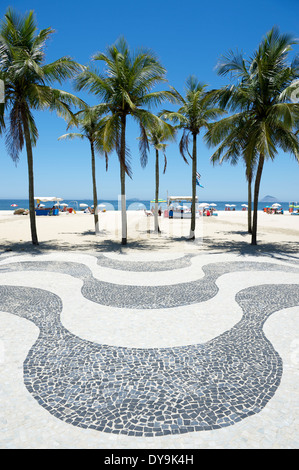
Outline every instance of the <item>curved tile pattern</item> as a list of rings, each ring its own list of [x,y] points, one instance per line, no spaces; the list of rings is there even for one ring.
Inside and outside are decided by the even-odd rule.
[[[82,339],[70,333],[60,322],[62,303],[57,295],[40,289],[23,287],[0,286],[0,309],[33,321],[40,329],[39,337],[31,349],[24,363],[24,383],[37,402],[56,417],[75,426],[106,432],[134,436],[155,436],[216,429],[232,425],[245,418],[261,411],[274,394],[280,382],[282,373],[282,360],[263,334],[262,327],[267,318],[275,311],[299,305],[299,285],[265,285],[247,288],[236,294],[236,300],[243,312],[242,319],[230,330],[204,344],[152,349],[127,348],[96,344]]]
[[[125,271],[144,272],[148,272],[165,271],[184,268],[191,266],[191,260],[196,254],[187,254],[180,258],[172,260],[150,261],[130,261],[126,260],[120,261],[107,258],[105,255],[101,254],[96,256],[98,265],[111,269],[115,269]]]
[[[34,261],[13,263],[0,266],[0,272],[21,271],[46,271],[57,272],[67,274],[82,280],[83,284],[81,291],[83,296],[87,299],[99,304],[118,308],[145,309],[154,309],[176,307],[206,301],[213,297],[217,294],[218,290],[216,283],[218,277],[224,274],[241,271],[278,271],[299,273],[299,268],[271,263],[257,262],[247,262],[243,261],[210,263],[202,267],[204,275],[201,279],[184,283],[171,285],[139,286],[109,283],[95,278],[89,268],[85,264],[70,262],[48,261],[42,262]]]

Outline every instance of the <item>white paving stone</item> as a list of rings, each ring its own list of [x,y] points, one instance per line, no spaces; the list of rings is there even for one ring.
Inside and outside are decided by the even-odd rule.
[[[170,436],[136,437],[110,434],[89,429],[82,429],[66,423],[55,417],[38,404],[26,388],[23,381],[23,362],[39,334],[39,329],[32,323],[22,318],[0,311],[0,374],[1,378],[0,399],[0,448],[103,448],[107,449],[170,448],[178,449],[231,448],[299,448],[298,398],[298,374],[299,354],[298,321],[299,307],[295,306],[277,311],[267,320],[263,328],[265,335],[283,360],[283,370],[281,382],[273,397],[260,412],[228,427],[212,430]],[[163,309],[127,309],[103,306],[90,301],[81,295],[82,280],[62,273],[32,271],[0,273],[0,284],[40,288],[54,293],[62,299],[63,305],[61,320],[65,328],[82,339],[97,343],[118,346],[146,348],[159,348],[204,343],[230,329],[241,319],[242,312],[234,297],[241,289],[262,284],[299,284],[299,274],[283,272],[248,272],[228,273],[219,277],[216,282],[219,290],[216,296],[202,303]],[[140,286],[148,276],[149,284],[161,282],[161,273],[135,273],[122,271],[99,267],[92,255],[49,254],[32,257],[28,255],[13,257],[0,261],[1,265],[27,260],[60,261],[72,261],[82,263],[89,267],[96,278],[108,280],[113,277],[115,284],[134,285],[139,275]],[[187,282],[186,277],[180,279],[180,275],[189,272],[188,280],[197,279],[202,266],[210,262],[239,261],[235,255],[215,256],[202,255],[192,259],[190,268],[177,269],[163,274],[167,284]],[[286,261],[271,260],[265,257],[262,261],[290,266]],[[248,261],[262,262],[261,258],[247,257]],[[113,260],[119,257],[107,254]],[[131,260],[139,260],[136,254]]]

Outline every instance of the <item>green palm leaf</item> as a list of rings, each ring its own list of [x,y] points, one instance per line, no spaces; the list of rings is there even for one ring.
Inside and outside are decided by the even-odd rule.
[[[299,42],[289,34],[281,34],[278,28],[273,28],[263,39],[251,58],[245,60],[242,54],[229,52],[226,56],[222,57],[218,65],[218,74],[224,76],[231,75],[234,83],[212,93],[214,101],[234,115],[224,119],[211,126],[207,134],[207,141],[209,145],[221,145],[211,158],[213,162],[225,159],[235,159],[241,155],[245,159],[247,176],[252,174],[253,168],[256,168],[252,238],[252,244],[256,245],[257,225],[257,212],[260,183],[265,159],[269,158],[273,160],[277,154],[279,148],[292,154],[298,159],[298,140],[297,136],[299,104],[291,103],[290,99],[299,75],[299,61],[298,56],[289,64],[288,59],[291,48]]]
[[[126,131],[127,119],[130,115],[139,126],[140,133],[139,147],[142,167],[146,165],[148,158],[149,145],[147,131],[159,118],[150,112],[150,108],[158,106],[164,101],[173,99],[169,92],[155,91],[154,87],[158,84],[164,82],[166,71],[152,51],[141,49],[132,53],[125,39],[121,37],[116,43],[108,47],[105,52],[98,52],[93,56],[93,60],[104,67],[104,71],[100,72],[92,65],[88,67],[77,76],[75,89],[88,91],[93,94],[100,100],[100,104],[107,114],[105,120],[102,143],[104,152],[110,153],[114,149],[117,154],[120,163],[122,211],[122,243],[127,244],[125,196],[125,175],[132,177],[132,172],[130,162],[131,156],[126,140]]]
[[[203,128],[208,130],[210,123],[224,113],[223,109],[215,106],[215,96],[206,90],[207,84],[200,82],[193,74],[186,79],[185,93],[184,97],[176,90],[171,86],[171,93],[173,99],[181,106],[177,111],[162,110],[158,115],[175,124],[177,129],[182,129],[182,135],[179,144],[179,151],[184,161],[188,164],[188,158],[192,159],[192,198],[190,238],[194,240],[196,216],[195,214],[196,188],[197,156],[197,136]],[[189,148],[190,140],[192,140],[192,154]]]
[[[34,198],[33,158],[32,147],[37,143],[38,133],[32,110],[41,110],[48,109],[56,112],[61,116],[68,119],[73,115],[72,106],[84,106],[83,102],[73,95],[51,87],[51,83],[55,81],[61,82],[67,78],[72,78],[82,67],[70,58],[64,57],[50,64],[45,63],[45,50],[46,42],[54,32],[51,27],[38,32],[35,17],[32,11],[24,15],[19,15],[13,9],[8,9],[0,26],[0,79],[4,81],[5,87],[5,104],[0,107],[0,132],[6,131],[6,145],[8,152],[16,163],[25,144],[27,153],[29,186],[29,199],[30,219],[32,242],[38,244],[35,219]],[[4,113],[8,113],[9,119],[5,124]]]

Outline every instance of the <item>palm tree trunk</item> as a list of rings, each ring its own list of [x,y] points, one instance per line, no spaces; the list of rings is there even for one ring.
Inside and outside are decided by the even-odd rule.
[[[250,171],[248,175],[248,233],[251,234],[252,232],[252,187],[251,189],[252,181],[252,172]]]
[[[127,245],[127,221],[126,208],[125,185],[125,142],[126,120],[126,115],[122,115],[121,120],[121,135],[120,158],[120,168],[121,190],[121,202],[122,224],[122,245]]]
[[[95,233],[99,233],[98,219],[97,204],[98,206],[97,194],[96,181],[95,160],[94,144],[92,140],[90,140],[91,152],[91,156],[92,174],[93,194],[94,213]]]
[[[32,147],[29,128],[26,113],[24,110],[22,113],[22,118],[25,138],[27,155],[28,175],[29,197],[29,212],[31,232],[32,243],[35,245],[39,245],[38,240],[36,226],[35,206],[34,201],[34,187],[33,164],[33,156]]]
[[[195,239],[195,234],[196,212],[196,182],[197,160],[197,148],[196,135],[197,134],[193,133],[193,142],[192,163],[192,197],[191,218],[191,225],[189,239]]]
[[[253,214],[252,235],[252,239],[251,244],[256,246],[257,242],[257,225],[258,205],[258,201],[260,185],[262,173],[264,162],[264,155],[260,154],[257,170],[256,175],[254,191],[254,210]]]
[[[154,214],[155,232],[159,233],[160,232],[158,220],[158,208],[159,188],[159,152],[156,148],[156,155],[155,174],[156,183],[155,188],[155,209]]]

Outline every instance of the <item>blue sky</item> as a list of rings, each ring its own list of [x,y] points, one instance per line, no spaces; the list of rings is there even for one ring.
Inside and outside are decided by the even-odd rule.
[[[64,55],[70,56],[82,64],[88,64],[93,54],[106,48],[121,36],[125,37],[132,50],[141,47],[150,48],[156,53],[166,69],[169,83],[183,93],[185,81],[192,73],[212,88],[226,84],[229,80],[217,76],[215,67],[220,56],[228,51],[237,49],[250,56],[264,35],[276,24],[282,32],[289,32],[299,37],[298,24],[299,0],[252,0],[248,2],[233,0],[206,2],[200,0],[178,1],[155,0],[142,2],[134,0],[107,2],[96,0],[82,2],[66,0],[46,2],[17,0],[5,5],[2,1],[0,12],[2,18],[8,5],[22,13],[31,10],[35,11],[39,29],[51,27],[56,31],[49,42],[46,51],[46,61],[50,62]],[[36,114],[39,137],[34,153],[35,195],[55,196],[79,199],[92,198],[90,152],[88,141],[57,141],[58,137],[66,132],[66,123],[54,114],[46,111]],[[247,190],[243,164],[233,167],[228,164],[213,167],[209,160],[213,150],[206,147],[200,134],[198,142],[198,169],[204,189],[197,190],[200,200],[208,201],[217,200],[237,201],[246,200]],[[265,163],[260,193],[260,198],[270,194],[282,201],[299,200],[299,165],[292,156],[280,152],[275,161]],[[138,128],[131,122],[128,126],[127,140],[132,156],[133,180],[127,179],[126,190],[127,198],[151,199],[154,195],[154,152],[150,153],[147,169],[141,169],[138,151]],[[0,198],[27,198],[28,190],[26,152],[22,153],[17,167],[7,155],[3,137],[0,142],[1,175]],[[161,162],[160,197],[166,197],[167,190],[169,195],[191,195],[191,165],[186,165],[180,156],[177,143],[167,148],[168,165],[166,175],[162,174],[162,157]],[[98,195],[99,200],[117,199],[120,189],[118,160],[114,153],[110,156],[109,169],[106,174],[104,161],[100,156],[96,159]],[[96,100],[90,95],[80,93],[81,97],[92,105]],[[62,88],[73,91],[70,83],[66,83]]]

